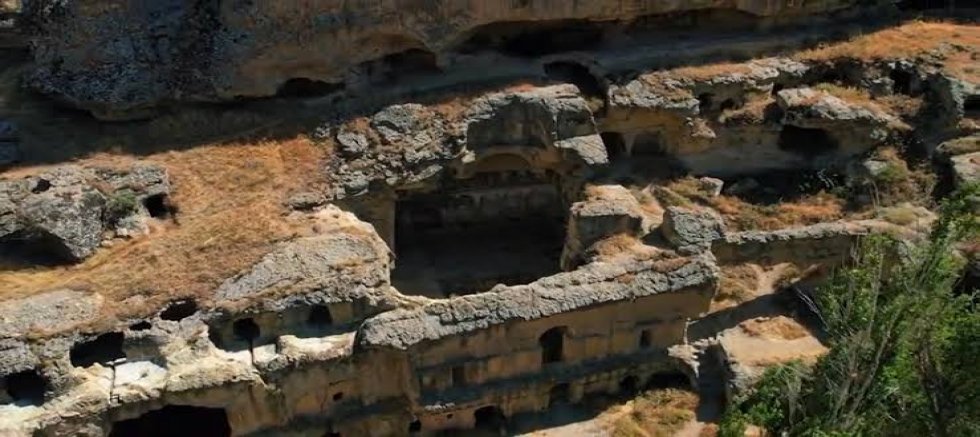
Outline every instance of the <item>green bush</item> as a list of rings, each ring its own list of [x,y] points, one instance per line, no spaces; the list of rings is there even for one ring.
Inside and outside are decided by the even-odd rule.
[[[830,351],[809,369],[796,362],[768,369],[752,392],[737,401],[720,423],[720,436],[740,435],[748,424],[758,425],[772,435],[807,436],[882,436],[917,435],[962,436],[975,435],[980,426],[980,379],[973,369],[980,352],[980,317],[973,307],[978,295],[975,289],[964,295],[955,291],[964,264],[953,249],[958,243],[977,237],[980,226],[969,199],[980,194],[980,187],[971,185],[944,202],[940,216],[928,242],[912,245],[883,236],[868,237],[859,245],[850,263],[836,270],[827,283],[816,290],[811,302],[828,336]]]
[[[106,206],[106,214],[110,221],[116,221],[125,217],[136,211],[138,206],[138,201],[135,194],[131,191],[127,190],[123,190],[112,195],[109,199]]]

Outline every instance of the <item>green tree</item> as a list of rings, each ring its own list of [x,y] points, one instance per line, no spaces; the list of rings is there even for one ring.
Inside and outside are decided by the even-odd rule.
[[[977,296],[976,290],[958,294],[955,287],[964,263],[954,249],[957,244],[977,237],[980,226],[973,204],[980,194],[980,187],[974,185],[957,192],[943,204],[940,217],[928,241],[916,245],[881,235],[864,238],[848,264],[834,271],[827,283],[817,289],[810,304],[819,316],[829,339],[830,351],[810,368],[795,362],[768,370],[751,394],[740,400],[721,422],[720,436],[738,436],[746,423],[756,424],[774,435],[822,436],[841,435],[918,435],[959,436],[976,435],[980,427],[979,381],[973,369],[980,354],[980,321],[972,306]]]

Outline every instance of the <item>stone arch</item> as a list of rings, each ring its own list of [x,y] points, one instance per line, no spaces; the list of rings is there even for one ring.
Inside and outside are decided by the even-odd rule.
[[[639,389],[639,379],[636,375],[629,374],[620,380],[619,385],[619,393],[624,394],[631,395],[636,393]]]
[[[539,345],[541,348],[541,361],[543,365],[560,362],[564,360],[564,342],[567,328],[563,326],[552,328],[544,332],[539,338]]]
[[[490,405],[482,407],[474,411],[474,426],[476,429],[494,432],[496,433],[506,429],[506,418],[502,411],[499,407]]]
[[[549,407],[571,403],[571,386],[567,383],[560,383],[553,386],[549,391]]]

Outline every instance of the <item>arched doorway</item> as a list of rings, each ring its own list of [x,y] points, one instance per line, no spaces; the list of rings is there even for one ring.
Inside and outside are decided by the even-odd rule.
[[[500,433],[506,430],[506,418],[501,410],[495,406],[485,406],[474,411],[475,427],[477,430]]]
[[[539,344],[541,348],[542,358],[542,365],[564,361],[564,339],[567,328],[563,327],[555,327],[544,332],[539,338]]]

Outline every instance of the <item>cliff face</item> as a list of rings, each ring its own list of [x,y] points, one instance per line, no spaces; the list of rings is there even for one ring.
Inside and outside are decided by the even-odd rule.
[[[0,48],[0,96],[0,435],[142,436],[150,434],[376,436],[535,431],[520,419],[555,413],[555,406],[679,385],[699,392],[705,403],[723,403],[723,391],[742,389],[770,363],[825,353],[792,290],[807,290],[869,233],[887,232],[910,239],[922,238],[934,217],[938,179],[957,186],[977,181],[980,138],[980,78],[976,71],[980,26],[945,22],[853,20],[879,1],[498,1],[0,0]],[[54,99],[111,121],[51,104]],[[55,99],[23,91],[21,80]]]
[[[171,102],[227,101],[243,97],[262,97],[312,88],[321,91],[352,88],[393,75],[444,71],[480,52],[509,52],[520,55],[586,50],[607,44],[641,40],[644,30],[675,26],[711,31],[732,26],[750,30],[760,25],[797,21],[811,15],[826,14],[853,6],[857,2],[841,0],[816,2],[778,1],[647,1],[445,0],[275,1],[164,0],[151,2],[123,0],[44,0],[25,3],[24,18],[39,29],[32,43],[37,64],[29,83],[38,90],[111,120],[146,116],[152,109]]]

